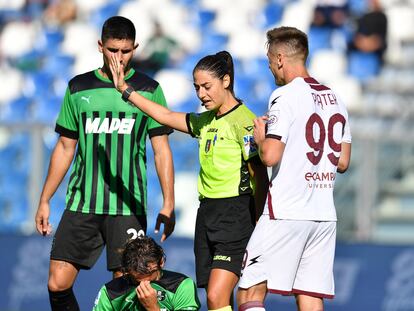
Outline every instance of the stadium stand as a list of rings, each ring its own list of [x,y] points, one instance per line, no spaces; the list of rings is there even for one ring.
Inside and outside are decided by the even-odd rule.
[[[201,109],[193,93],[191,72],[196,62],[204,55],[226,49],[235,55],[236,93],[256,114],[264,114],[268,97],[275,86],[265,56],[265,30],[276,25],[296,26],[309,34],[311,51],[309,63],[311,72],[316,78],[338,90],[347,104],[350,112],[354,139],[352,166],[346,176],[338,178],[337,206],[340,219],[338,236],[342,239],[402,243],[414,241],[414,130],[413,126],[414,112],[414,1],[381,0],[388,22],[387,50],[383,64],[361,52],[347,53],[346,48],[351,36],[356,18],[368,10],[367,1],[349,0],[350,18],[341,29],[310,26],[315,2],[302,0],[243,0],[233,1],[211,0],[162,0],[155,2],[151,0],[131,1],[110,0],[76,1],[77,17],[61,25],[52,25],[44,20],[41,2],[16,1],[0,2],[0,158],[0,231],[33,232],[32,219],[39,193],[39,185],[46,171],[46,165],[53,139],[53,128],[68,79],[75,74],[101,66],[101,58],[97,50],[96,43],[102,22],[110,15],[119,14],[131,18],[136,24],[139,42],[143,47],[153,32],[151,19],[159,21],[166,33],[181,45],[186,53],[184,58],[158,72],[157,76],[172,107],[182,111],[192,111]],[[191,209],[195,212],[197,204],[186,197],[186,188],[197,186],[184,181],[196,175],[197,148],[177,133],[171,136],[179,183],[185,189],[177,189],[178,222],[184,210]],[[43,144],[40,163],[33,161],[33,137],[40,137]],[[149,176],[150,196],[158,197],[159,193],[154,176]],[[62,189],[54,200],[61,214],[64,204],[64,194]],[[193,218],[186,215],[178,225],[192,228]],[[56,225],[60,215],[54,212],[52,222]],[[151,154],[147,165],[152,166]],[[157,207],[156,199],[150,209]]]

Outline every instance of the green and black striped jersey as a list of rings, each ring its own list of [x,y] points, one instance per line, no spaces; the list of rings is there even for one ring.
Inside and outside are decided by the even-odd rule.
[[[120,94],[114,87],[112,81],[100,75],[99,70],[95,70],[74,77],[69,83],[56,124],[56,132],[63,136],[78,140],[77,151],[68,185],[66,200],[66,209],[83,213],[117,215],[146,215],[147,190],[146,159],[146,138],[158,135],[170,134],[173,130],[158,123],[135,107],[123,101]],[[159,83],[144,74],[131,69],[125,80],[139,93],[149,99],[166,107],[166,101]]]
[[[195,311],[200,309],[200,303],[197,294],[197,290],[195,285],[191,278],[179,273],[163,270],[162,277],[158,280],[150,283],[157,293],[158,304],[161,311],[184,310]],[[136,286],[129,281],[127,277],[120,277],[114,279],[102,287],[95,301],[93,311],[142,311],[146,310],[139,301],[135,290]]]

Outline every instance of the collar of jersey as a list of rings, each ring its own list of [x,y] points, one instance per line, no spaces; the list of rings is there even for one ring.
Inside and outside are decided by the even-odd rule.
[[[216,115],[215,117],[216,119],[217,120],[229,114],[235,110],[243,104],[244,103],[240,100],[238,100],[239,103],[232,108],[230,110],[223,114],[219,116]]]
[[[114,83],[108,78],[106,78],[102,76],[99,72],[100,67],[94,71],[96,77],[102,81],[109,83]],[[134,68],[131,68],[128,74],[125,78],[125,80],[129,79],[135,72]]]

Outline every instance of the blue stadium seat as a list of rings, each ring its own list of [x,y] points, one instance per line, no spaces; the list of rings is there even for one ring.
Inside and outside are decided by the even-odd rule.
[[[211,23],[215,18],[216,17],[216,13],[213,11],[204,9],[200,9],[198,12],[198,27],[203,28],[209,27]]]
[[[26,75],[27,79],[32,82],[35,89],[34,90],[34,95],[38,97],[42,97],[47,96],[52,92],[53,82],[53,77],[51,73],[44,71],[35,71],[37,72],[27,73]],[[59,71],[61,71],[61,68],[59,68]]]
[[[61,104],[62,98],[57,96],[47,96],[49,97],[40,98],[36,101],[34,110],[32,116],[32,120],[38,122],[49,125],[50,124],[54,124],[59,113]]]
[[[309,43],[310,54],[314,53],[316,51],[322,49],[330,49],[331,47],[331,39],[332,29],[328,27],[317,27],[311,26],[313,27],[310,27],[308,35]]]
[[[48,79],[52,77],[61,76],[72,76],[72,72],[71,68],[74,63],[74,57],[69,55],[58,52],[54,53],[49,53],[44,59],[42,69],[43,74],[49,76]],[[42,83],[44,81],[36,81]]]
[[[109,17],[118,15],[118,12],[122,1],[110,1],[102,7],[92,12],[90,19],[91,23],[94,25],[99,29],[101,28],[106,19],[110,18]]]
[[[235,80],[234,90],[237,97],[241,99],[242,101],[246,103],[251,107],[256,100],[255,95],[254,89],[255,83],[255,77],[248,75],[239,74]]]
[[[29,171],[31,166],[30,159],[31,159],[30,138],[28,134],[23,134],[17,132],[12,135],[9,142],[7,146],[0,150],[0,156],[1,160],[0,169],[0,173],[2,176],[6,176],[6,180],[9,179],[14,181],[19,178],[25,178],[29,175]]]
[[[241,68],[243,73],[250,76],[254,76],[256,78],[264,75],[267,76],[271,76],[271,73],[269,69],[269,63],[267,58],[261,57],[259,58],[254,58],[243,60],[241,64]],[[240,73],[238,70],[236,74]]]
[[[359,80],[359,81],[363,82],[375,76],[379,73],[381,65],[380,61],[379,56],[373,53],[369,53],[359,52],[351,52],[348,57],[348,70],[349,74],[353,76]]]
[[[4,105],[0,105],[0,121],[8,123],[13,123],[13,122],[29,120],[33,110],[33,99],[31,98],[22,96]]]
[[[202,34],[202,39],[201,41],[202,43],[200,47],[199,52],[200,52],[205,55],[210,54],[217,53],[218,51],[225,50],[228,42],[228,36],[224,34],[217,33],[210,29],[209,31],[204,31]]]
[[[348,0],[349,12],[350,10],[351,15],[356,16],[360,16],[369,11],[369,1],[365,0]]]
[[[265,19],[264,29],[268,29],[269,27],[274,25],[278,23],[281,19],[283,14],[283,10],[284,8],[282,4],[269,2],[266,6],[263,13],[264,13]]]
[[[3,9],[0,10],[0,22],[5,24],[11,21],[20,20],[23,18],[24,14],[24,12],[20,10],[8,9],[3,8]]]
[[[183,72],[192,76],[192,72],[197,62],[203,57],[207,55],[202,52],[198,52],[196,53],[190,54],[183,58],[179,64],[178,63],[177,68],[183,71]]]
[[[46,47],[49,52],[51,48],[51,52],[57,51],[60,45],[64,38],[64,35],[62,29],[57,27],[49,27],[44,29],[43,34],[45,37],[45,49]]]
[[[24,159],[22,154],[18,154],[16,149],[22,149],[12,143],[10,147],[0,150],[1,163],[0,170],[0,232],[6,232],[11,233],[19,231],[22,224],[27,218],[29,214],[28,211],[27,189],[28,177],[28,165],[23,162],[29,162],[30,156]]]
[[[0,195],[0,233],[5,233],[10,234],[19,232],[24,222],[27,221],[29,215],[28,204],[28,200],[24,195],[24,191],[22,191],[17,195],[12,195],[4,196]]]

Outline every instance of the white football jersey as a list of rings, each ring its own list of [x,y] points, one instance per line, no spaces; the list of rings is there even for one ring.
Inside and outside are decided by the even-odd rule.
[[[352,143],[347,111],[343,103],[333,91],[312,78],[296,78],[286,85],[275,90],[270,97],[269,104],[266,137],[280,139],[286,146],[280,163],[269,170],[270,187],[264,211],[272,219],[283,219],[329,221],[336,221],[336,213],[333,198],[333,192],[336,176],[337,166],[342,142]]]

